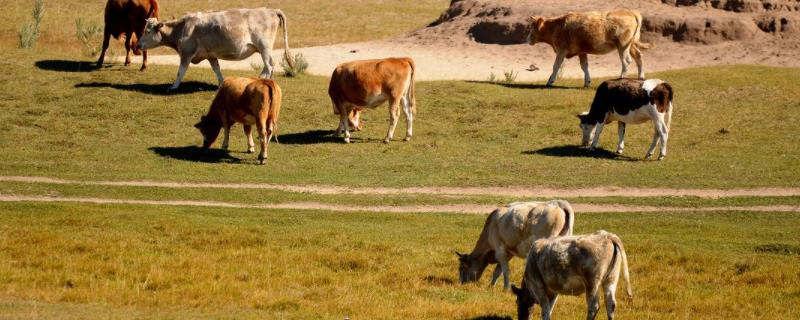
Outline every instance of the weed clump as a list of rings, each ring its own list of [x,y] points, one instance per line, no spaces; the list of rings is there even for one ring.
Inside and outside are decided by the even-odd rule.
[[[288,61],[284,58],[281,63],[281,67],[282,67],[284,71],[284,75],[287,77],[295,77],[305,73],[309,65],[308,61],[305,58],[302,53],[298,53],[293,57],[294,62],[294,66],[291,66]]]
[[[40,34],[40,26],[44,13],[44,0],[35,0],[34,7],[32,14],[34,21],[23,24],[18,33],[19,41],[19,47],[26,49],[32,48],[35,44]]]
[[[99,53],[100,49],[96,40],[97,37],[103,33],[103,29],[100,25],[84,21],[83,19],[79,18],[75,20],[76,32],[76,36],[80,43],[82,44],[84,53],[87,57],[94,57]]]

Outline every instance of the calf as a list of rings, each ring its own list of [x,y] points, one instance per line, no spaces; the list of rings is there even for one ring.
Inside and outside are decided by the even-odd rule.
[[[542,320],[549,320],[559,294],[578,295],[585,293],[588,306],[587,320],[594,319],[599,309],[599,289],[603,288],[608,319],[613,320],[616,304],[615,293],[621,265],[626,285],[628,297],[632,297],[626,253],[619,237],[614,234],[603,231],[599,231],[589,235],[558,237],[536,240],[528,256],[521,288],[512,287],[512,291],[517,297],[518,319],[527,320],[530,314],[530,310],[534,303],[538,303],[542,309]]]
[[[622,66],[620,78],[625,76],[632,56],[638,67],[638,77],[644,80],[644,75],[640,49],[646,49],[650,46],[640,42],[642,19],[639,11],[623,9],[605,12],[568,13],[557,17],[531,17],[531,25],[528,42],[531,46],[541,41],[551,45],[557,56],[547,86],[551,86],[554,82],[565,58],[579,56],[581,67],[584,73],[584,86],[588,87],[591,82],[588,66],[588,54],[606,54],[614,50],[618,51]]]
[[[486,267],[491,263],[497,263],[491,281],[493,287],[502,272],[504,279],[504,289],[508,289],[510,285],[508,263],[513,256],[525,258],[535,240],[558,235],[571,235],[574,222],[574,212],[570,204],[563,200],[554,200],[547,202],[516,202],[496,209],[487,218],[478,240],[471,254],[464,254],[456,253],[459,257],[459,271],[461,283],[478,281]]]
[[[289,65],[293,67],[293,62],[289,53],[287,24],[286,17],[282,11],[276,9],[259,8],[255,9],[234,9],[222,11],[190,13],[177,20],[160,22],[155,18],[148,19],[144,34],[139,42],[140,49],[149,49],[164,45],[175,49],[180,57],[180,65],[176,79],[170,90],[178,89],[190,62],[196,64],[207,59],[221,84],[223,80],[218,60],[242,60],[257,52],[261,54],[264,67],[260,75],[261,78],[271,78],[274,64],[271,53],[278,28],[283,25],[284,37],[284,57]]]
[[[398,120],[401,103],[407,122],[407,133],[404,141],[410,140],[412,135],[413,119],[416,112],[416,105],[414,85],[415,79],[415,64],[411,58],[386,58],[388,59],[354,61],[341,64],[333,71],[330,82],[328,92],[333,104],[334,113],[340,116],[340,120],[337,134],[344,133],[344,139],[345,143],[350,143],[350,126],[355,125],[356,129],[360,128],[359,115],[362,110],[368,108],[375,108],[388,100],[390,119],[389,128],[384,143],[391,141]]]
[[[224,129],[224,139],[222,145],[223,149],[228,150],[230,127],[235,123],[242,123],[248,140],[248,153],[254,152],[254,143],[251,132],[254,123],[258,132],[261,148],[258,158],[260,164],[264,164],[267,157],[267,148],[272,136],[275,132],[281,106],[281,89],[274,81],[255,78],[229,77],[224,80],[215,97],[207,114],[195,125],[204,137],[203,148],[209,148],[215,141],[221,128]]]
[[[582,146],[588,146],[591,139],[591,149],[596,148],[604,125],[618,120],[618,131],[619,137],[617,153],[622,154],[624,147],[624,137],[626,124],[639,124],[651,120],[655,126],[655,131],[651,145],[646,154],[646,158],[650,158],[658,142],[661,141],[659,160],[665,158],[672,112],[673,90],[669,84],[659,79],[640,80],[626,79],[616,79],[603,82],[598,88],[589,111],[578,115],[582,132]]]
[[[135,55],[143,54],[143,63],[140,70],[145,70],[147,66],[147,51],[138,49],[137,39],[141,39],[145,27],[146,19],[151,18],[158,18],[159,14],[159,6],[157,0],[108,0],[105,8],[104,17],[105,22],[104,37],[102,48],[97,64],[98,68],[102,66],[107,49],[109,45],[110,37],[117,39],[124,34],[125,38],[126,57],[124,65],[127,66],[131,63],[130,53],[132,48]]]

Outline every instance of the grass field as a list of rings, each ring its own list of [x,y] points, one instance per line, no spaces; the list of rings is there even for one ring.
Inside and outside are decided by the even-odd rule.
[[[435,20],[450,2],[446,0],[419,0],[413,1],[391,0],[283,0],[261,1],[229,0],[164,0],[160,2],[162,20],[181,16],[187,12],[240,8],[266,7],[282,9],[288,16],[290,47],[305,47],[347,42],[374,40],[400,35],[420,28]],[[39,45],[45,48],[63,53],[81,53],[81,46],[77,41],[75,20],[79,18],[91,24],[104,26],[103,14],[106,1],[93,1],[45,0],[45,15],[42,22],[42,32]],[[17,48],[17,33],[24,22],[31,21],[31,12],[34,0],[10,0],[3,3],[6,16],[0,23],[0,43],[5,48]],[[113,45],[112,49],[119,54],[124,54],[124,48],[120,42]],[[172,53],[171,49],[157,49],[156,53]],[[101,43],[102,39],[99,35],[96,40],[98,47]],[[282,47],[282,40],[275,46]]]
[[[666,161],[642,161],[652,133],[651,125],[633,126],[628,130],[626,155],[616,157],[611,151],[590,152],[577,146],[580,134],[574,114],[587,109],[594,91],[570,88],[546,90],[527,84],[504,85],[461,82],[422,82],[416,87],[419,107],[413,141],[382,144],[389,116],[384,108],[365,112],[365,131],[356,133],[353,144],[347,146],[331,134],[337,123],[326,94],[327,80],[321,77],[277,78],[285,93],[279,129],[281,144],[272,144],[267,166],[255,166],[255,155],[242,153],[245,143],[239,127],[234,127],[230,153],[213,150],[208,153],[198,148],[201,137],[192,126],[206,110],[217,86],[209,69],[191,68],[179,94],[165,94],[176,67],[156,66],[144,73],[118,66],[85,73],[87,64],[50,53],[10,50],[0,65],[7,72],[0,76],[0,84],[8,89],[0,103],[0,150],[0,175],[41,175],[80,179],[143,179],[193,181],[265,182],[289,184],[326,184],[356,186],[499,186],[508,185],[570,187],[607,186],[680,187],[717,187],[798,186],[800,175],[800,146],[793,138],[800,132],[798,112],[789,112],[800,107],[800,80],[794,76],[799,70],[751,66],[732,66],[683,70],[653,74],[672,83],[677,88],[674,121]],[[601,145],[612,150],[617,137],[612,127],[604,134]],[[402,139],[405,128],[401,122],[396,135]]]
[[[488,288],[486,277],[479,285],[457,285],[455,250],[470,250],[483,222],[484,216],[441,214],[383,214],[245,210],[180,207],[116,206],[49,204],[0,204],[0,314],[28,317],[88,318],[191,317],[325,319],[417,319],[503,319],[514,314],[514,300],[510,293]],[[800,231],[797,214],[758,214],[744,213],[578,215],[577,234],[604,228],[618,233],[624,240],[631,266],[634,300],[620,298],[618,314],[622,319],[796,319],[798,315],[800,271]],[[561,297],[554,316],[561,319],[581,318],[585,311],[583,298]],[[513,281],[518,282],[522,271],[519,259],[512,266]]]

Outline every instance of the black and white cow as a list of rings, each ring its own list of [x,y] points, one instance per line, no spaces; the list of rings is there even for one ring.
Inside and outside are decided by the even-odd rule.
[[[582,146],[589,146],[591,141],[591,150],[597,147],[599,138],[605,124],[618,121],[619,142],[616,153],[622,154],[624,147],[624,137],[626,124],[640,124],[651,120],[655,125],[655,131],[651,145],[646,154],[646,158],[650,158],[659,140],[661,141],[659,160],[665,158],[672,111],[673,89],[669,84],[659,79],[640,80],[634,79],[615,79],[605,81],[599,86],[589,111],[578,115],[582,132]]]

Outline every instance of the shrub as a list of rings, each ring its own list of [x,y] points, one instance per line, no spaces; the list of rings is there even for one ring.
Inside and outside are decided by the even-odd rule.
[[[95,57],[99,53],[100,49],[99,42],[96,40],[97,36],[102,34],[103,29],[100,25],[87,22],[80,18],[75,20],[76,30],[76,36],[83,46],[83,49],[86,56],[91,57]]]
[[[495,83],[498,80],[496,76],[493,72],[491,72],[487,80],[487,81],[491,83]]]
[[[40,34],[40,25],[43,17],[44,11],[44,0],[35,0],[34,4],[34,8],[32,14],[34,21],[26,23],[21,27],[18,34],[19,38],[19,47],[27,49],[32,48],[35,44]]]
[[[512,70],[504,71],[504,80],[506,83],[510,83],[515,81],[517,77],[518,73],[511,69]]]
[[[281,65],[284,71],[284,75],[287,77],[295,77],[299,75],[304,74],[309,65],[309,64],[302,54],[303,53],[298,53],[293,57],[294,63],[294,67],[290,66],[288,62],[285,58],[282,60]]]

